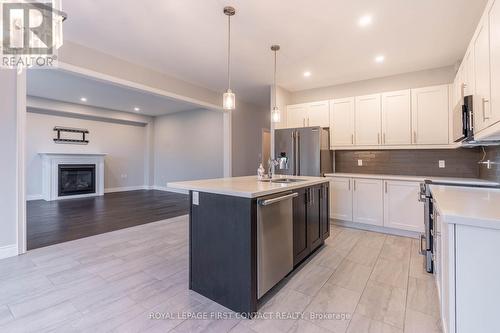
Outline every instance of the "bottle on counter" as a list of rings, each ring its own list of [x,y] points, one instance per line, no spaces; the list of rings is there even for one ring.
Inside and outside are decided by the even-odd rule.
[[[262,180],[264,179],[265,171],[264,167],[263,166],[261,162],[257,171],[258,179],[258,180]]]

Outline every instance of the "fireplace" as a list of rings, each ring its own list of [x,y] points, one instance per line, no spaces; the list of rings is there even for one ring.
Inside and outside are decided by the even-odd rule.
[[[67,196],[91,194],[96,193],[96,164],[58,164],[58,193],[59,197]]]

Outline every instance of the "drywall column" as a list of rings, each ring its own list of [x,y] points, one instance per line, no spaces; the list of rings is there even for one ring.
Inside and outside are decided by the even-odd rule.
[[[0,188],[0,258],[17,255],[18,251],[17,233],[18,223],[18,210],[19,206],[18,197],[18,179],[19,175],[18,168],[18,131],[17,126],[18,122],[17,115],[17,73],[13,70],[0,70],[0,153],[2,157],[2,163],[0,163],[0,182],[2,185]]]

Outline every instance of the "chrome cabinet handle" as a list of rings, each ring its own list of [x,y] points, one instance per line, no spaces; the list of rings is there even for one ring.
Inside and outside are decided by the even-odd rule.
[[[305,118],[303,118],[303,127],[305,127]]]
[[[379,145],[380,143],[380,133],[378,133],[377,136],[377,141]]]
[[[389,183],[385,182],[385,193],[388,193],[388,184]]]
[[[414,143],[417,143],[417,133],[415,130],[413,133]]]
[[[353,186],[355,192],[356,190],[356,180],[353,180]]]
[[[351,144],[354,144],[354,134],[351,134]]]
[[[351,181],[349,178],[348,183],[348,191],[351,191]]]
[[[425,235],[420,235],[420,253],[421,255],[425,255],[426,254],[426,250],[424,249],[423,244],[425,239]]]
[[[386,144],[386,135],[387,134],[383,133],[383,144]]]

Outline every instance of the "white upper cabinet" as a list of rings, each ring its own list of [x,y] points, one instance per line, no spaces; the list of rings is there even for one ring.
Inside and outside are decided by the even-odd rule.
[[[329,101],[321,101],[319,102],[307,103],[287,106],[287,128],[310,127],[318,126],[323,127],[329,127]]]
[[[488,16],[485,16],[481,22],[475,39],[473,43],[474,47],[474,62],[475,84],[474,108],[475,128],[476,132],[480,131],[485,128],[490,124],[491,114],[490,91],[490,55],[489,32],[489,21]]]
[[[462,78],[463,76],[462,89],[462,98],[466,96],[472,95],[475,93],[474,70],[474,51],[472,47],[467,52],[464,58],[463,65],[463,71]]]
[[[305,127],[306,125],[307,105],[305,104],[299,104],[297,105],[291,105],[287,106],[287,127],[290,128]]]
[[[401,91],[386,93],[382,94],[382,144],[387,145],[404,145],[411,144],[411,106],[410,89]]]
[[[411,89],[412,111],[412,141],[414,144],[437,145],[444,145],[449,143],[449,89],[448,85],[437,86],[415,89]]]
[[[383,203],[382,180],[374,179],[353,179],[353,222],[382,226],[383,226]]]
[[[357,146],[368,145],[381,145],[381,95],[378,94],[356,97],[355,108],[355,141]]]
[[[494,123],[500,121],[500,1],[498,0],[493,3],[489,13],[490,35],[490,54],[491,76],[491,101],[490,105],[491,115],[491,122]]]
[[[308,103],[307,126],[312,127],[318,126],[323,127],[329,127],[329,101],[322,101],[320,102]]]
[[[354,144],[355,118],[355,98],[347,98],[343,99],[339,99],[330,101],[330,145],[332,148],[336,146],[350,146]]]
[[[420,183],[401,181],[384,181],[384,226],[399,229],[418,232],[424,232],[424,226],[423,219],[424,213],[424,207],[423,203],[419,201]]]

